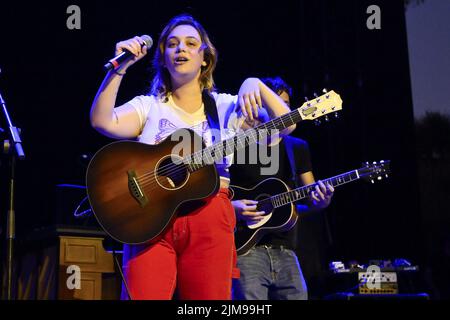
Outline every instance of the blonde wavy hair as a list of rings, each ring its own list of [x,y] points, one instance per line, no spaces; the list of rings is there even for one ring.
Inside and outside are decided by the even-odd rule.
[[[201,73],[199,78],[199,82],[201,90],[206,90],[209,92],[215,91],[215,86],[213,76],[217,61],[218,53],[202,25],[191,16],[186,14],[182,14],[171,19],[162,32],[159,38],[157,48],[153,60],[153,67],[155,74],[151,85],[150,94],[161,98],[166,98],[170,95],[172,88],[170,74],[164,64],[164,57],[167,38],[174,28],[181,25],[189,25],[195,28],[198,32],[201,38],[202,43],[201,48],[204,52],[204,60],[207,65],[201,68]]]

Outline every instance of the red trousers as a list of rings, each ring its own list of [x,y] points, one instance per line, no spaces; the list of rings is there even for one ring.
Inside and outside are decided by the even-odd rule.
[[[176,217],[174,221],[163,233],[160,239],[149,245],[124,245],[124,271],[131,298],[139,300],[166,300],[171,299],[176,287],[178,298],[184,300],[226,300],[231,299],[231,289],[232,277],[239,277],[239,271],[236,267],[236,251],[234,242],[235,214],[228,196],[228,189],[221,189],[217,194],[207,199],[204,206],[184,216]]]

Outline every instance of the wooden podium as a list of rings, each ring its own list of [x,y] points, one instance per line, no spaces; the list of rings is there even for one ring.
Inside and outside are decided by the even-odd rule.
[[[120,275],[115,265],[113,255],[105,251],[103,244],[106,235],[102,230],[74,227],[55,226],[43,229],[36,230],[20,243],[17,262],[17,299],[22,300],[36,299],[41,300],[74,300],[114,300],[120,298],[121,280]],[[118,257],[120,263],[121,256]]]

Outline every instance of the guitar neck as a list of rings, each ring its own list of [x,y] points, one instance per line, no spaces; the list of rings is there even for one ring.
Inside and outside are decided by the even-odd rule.
[[[183,161],[187,166],[189,171],[192,172],[200,169],[207,165],[221,161],[224,157],[234,153],[238,150],[242,149],[249,145],[257,142],[261,138],[266,138],[276,130],[280,131],[301,121],[302,121],[299,108],[288,113],[258,126],[247,130],[238,134],[231,138],[217,142],[211,146],[193,153],[183,159]]]
[[[290,191],[273,196],[269,198],[275,208],[283,206],[303,199],[309,196],[310,192],[314,190],[318,183],[314,183],[309,185],[297,188]],[[354,170],[321,181],[324,183],[332,185],[333,187],[337,187],[360,179],[360,175],[358,170]]]

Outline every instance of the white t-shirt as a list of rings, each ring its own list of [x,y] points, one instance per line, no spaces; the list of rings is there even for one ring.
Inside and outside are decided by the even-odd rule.
[[[212,146],[212,137],[209,125],[205,113],[203,104],[195,113],[188,113],[176,105],[170,95],[167,102],[163,102],[155,96],[146,96],[142,95],[137,97],[126,103],[133,106],[137,112],[140,120],[141,130],[138,141],[149,144],[158,144],[178,129],[185,128],[189,128],[195,131],[198,135],[202,137],[206,146]],[[239,114],[236,109],[237,101],[237,96],[226,94],[211,93],[216,102],[221,132],[221,141],[233,136],[239,131],[244,119]],[[223,164],[217,164],[218,169],[223,167],[227,172],[232,160],[232,154],[224,159]]]

